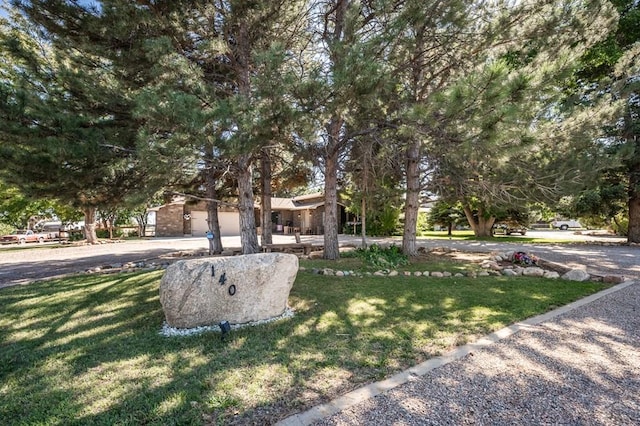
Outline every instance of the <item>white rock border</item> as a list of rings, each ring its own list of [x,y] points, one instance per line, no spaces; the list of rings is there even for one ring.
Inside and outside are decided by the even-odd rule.
[[[211,332],[222,333],[219,325],[202,326],[186,329],[175,328],[168,325],[165,321],[159,334],[167,337],[182,336],[180,337],[198,335],[207,332]],[[294,317],[295,311],[288,306],[281,315],[263,320],[240,324],[231,324],[231,330],[237,330],[242,328],[253,327],[287,319]]]

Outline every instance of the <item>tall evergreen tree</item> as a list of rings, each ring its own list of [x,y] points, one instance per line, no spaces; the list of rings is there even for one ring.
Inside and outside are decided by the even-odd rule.
[[[76,205],[85,212],[85,235],[90,242],[96,241],[94,226],[96,208],[114,206],[138,187],[145,177],[134,156],[135,126],[131,116],[131,105],[110,68],[97,56],[82,52],[69,43],[60,43],[46,31],[25,22],[19,14],[13,14],[12,23],[4,21],[2,35],[2,54],[6,60],[2,65],[2,72],[0,110],[3,167],[2,172],[5,180],[18,186],[29,196],[37,198],[55,198]]]
[[[563,62],[575,47],[587,45],[605,31],[612,15],[607,5],[597,1],[578,4],[571,1],[547,0],[516,2],[406,2],[404,13],[399,15],[397,22],[404,29],[402,41],[395,52],[394,61],[404,84],[400,93],[404,106],[398,112],[406,129],[399,135],[406,141],[406,163],[407,197],[402,251],[408,254],[416,254],[415,236],[422,166],[427,159],[427,167],[434,171],[440,192],[450,187],[449,181],[455,181],[456,188],[466,188],[473,177],[482,176],[483,183],[476,189],[475,198],[486,193],[487,179],[499,179],[493,166],[506,163],[505,152],[484,172],[473,158],[489,157],[500,141],[505,142],[508,138],[504,133],[508,128],[515,130],[530,127],[531,120],[517,121],[516,109],[520,108],[519,113],[528,112],[521,106],[531,98],[522,95],[523,86],[538,89],[553,86],[558,81],[549,78],[550,73],[562,69]],[[528,68],[517,72],[533,73],[531,79],[504,76],[506,81],[496,80],[501,58],[518,51]],[[479,214],[481,221],[476,229],[478,235],[490,235],[491,214]],[[450,192],[442,195],[454,199],[456,194]]]
[[[620,205],[624,203],[629,221],[627,237],[629,242],[640,243],[640,105],[638,101],[640,68],[637,61],[640,39],[640,4],[634,0],[612,0],[620,16],[618,27],[604,39],[585,53],[566,90],[567,96],[563,105],[562,113],[580,112],[600,126],[598,145],[592,155],[608,159],[609,163],[603,167],[599,178],[590,180],[591,185],[576,197],[577,208],[583,213],[603,213],[613,221],[621,211]]]
[[[256,77],[267,63],[288,58],[286,49],[273,47],[284,45],[299,25],[302,2],[261,2],[225,1],[220,2],[148,1],[131,2],[114,0],[95,3],[91,6],[61,1],[40,1],[18,2],[31,19],[43,26],[60,44],[65,43],[83,54],[98,56],[115,75],[122,91],[135,106],[132,123],[139,129],[136,149],[145,163],[150,178],[159,183],[170,184],[191,179],[200,169],[215,170],[211,165],[220,157],[234,160],[234,172],[237,184],[237,204],[240,214],[243,253],[258,252],[253,193],[253,164],[263,145],[270,143],[273,135],[265,135],[262,129],[279,127],[277,115],[266,116],[260,108],[268,102],[256,90]],[[216,201],[212,201],[209,208],[211,221],[215,223],[211,210],[216,208]],[[207,185],[215,185],[215,175],[204,180]],[[168,169],[178,173],[167,174]]]
[[[344,160],[355,137],[374,131],[367,121],[360,119],[372,110],[378,89],[383,81],[385,49],[388,43],[384,28],[387,16],[397,6],[394,1],[366,2],[347,0],[319,0],[312,4],[315,54],[317,70],[314,74],[317,84],[314,94],[317,104],[318,121],[321,127],[318,131],[318,142],[314,149],[324,176],[325,215],[324,220],[324,259],[335,259],[339,258],[338,235],[338,177]]]

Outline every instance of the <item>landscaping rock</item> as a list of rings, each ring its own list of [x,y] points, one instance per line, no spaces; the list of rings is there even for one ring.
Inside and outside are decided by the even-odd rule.
[[[428,271],[423,271],[422,275],[425,277],[428,277],[430,274],[430,272]]]
[[[283,314],[287,305],[287,300],[298,270],[298,258],[294,255],[279,253],[265,253],[249,255],[187,260],[178,261],[167,268],[160,284],[160,299],[168,326],[179,328],[190,328],[208,325],[214,325],[226,320],[233,324],[240,324],[272,318]]]
[[[414,277],[415,276],[417,277],[422,276],[422,272],[420,271],[415,271],[414,273]]]
[[[523,268],[522,273],[525,276],[540,277],[544,276],[544,272],[545,272],[542,268],[536,267],[530,267],[526,268]]]
[[[573,281],[586,281],[590,279],[590,275],[584,270],[580,269],[573,269],[562,275],[562,279]]]
[[[437,271],[435,272],[431,272],[430,275],[431,277],[435,277],[440,278],[444,276],[442,272],[437,272]]]
[[[452,273],[447,271],[446,271],[442,273],[442,276],[445,277],[451,277],[452,275]]]
[[[605,283],[612,284],[618,284],[624,282],[625,280],[624,276],[616,275],[610,275],[603,277],[602,281]]]
[[[552,271],[548,271],[546,269],[543,276],[546,278],[552,279],[556,279],[560,278],[560,274],[558,272]]]
[[[504,269],[502,272],[503,275],[508,276],[518,276],[519,274],[515,271],[512,269]]]
[[[388,273],[389,278],[390,277],[393,277],[398,275],[398,271],[394,270],[393,270]]]

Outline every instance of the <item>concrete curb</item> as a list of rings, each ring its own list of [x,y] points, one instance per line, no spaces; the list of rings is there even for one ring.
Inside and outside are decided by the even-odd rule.
[[[638,283],[634,279],[614,286],[538,316],[532,317],[504,328],[479,339],[475,342],[457,348],[442,356],[430,359],[382,381],[372,383],[341,396],[327,403],[316,406],[304,412],[293,415],[278,422],[276,426],[306,426],[322,419],[338,413],[359,403],[417,378],[425,375],[432,370],[462,358],[470,353],[489,346],[522,330],[531,329],[538,325],[579,307],[586,305],[605,296]]]

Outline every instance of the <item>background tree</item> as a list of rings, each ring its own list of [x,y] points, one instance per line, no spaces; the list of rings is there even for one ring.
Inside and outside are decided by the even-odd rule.
[[[69,223],[78,221],[82,216],[80,212],[71,206],[61,203],[53,199],[40,199],[34,200],[30,199],[20,192],[19,188],[3,184],[0,180],[0,222],[14,229],[32,228],[39,220],[51,220],[55,218],[60,220],[64,223]]]
[[[405,102],[403,118],[408,128],[417,130],[409,139],[406,170],[408,194],[403,249],[408,254],[415,252],[415,235],[412,218],[417,217],[421,158],[426,158],[432,176],[431,189],[450,202],[463,201],[469,221],[477,235],[490,236],[495,217],[491,211],[491,205],[499,201],[509,204],[518,198],[524,201],[533,195],[533,190],[549,191],[552,151],[545,150],[539,139],[534,142],[527,133],[538,117],[532,114],[541,110],[574,57],[602,34],[611,22],[612,15],[606,5],[595,2],[586,5],[551,0],[540,2],[520,2],[516,4],[499,4],[467,5],[462,2],[453,4],[450,11],[437,9],[444,6],[434,3],[428,15],[421,15],[420,5],[406,18],[410,29],[400,62],[410,65],[404,68],[413,72],[404,74],[408,89],[402,98]],[[519,60],[517,68],[504,60],[515,53]]]
[[[452,237],[452,231],[455,226],[467,223],[464,211],[459,204],[453,204],[453,205],[443,201],[436,201],[428,214],[428,222],[430,226],[439,225],[447,228],[447,235]]]
[[[633,0],[612,0],[620,16],[618,27],[603,40],[587,51],[581,58],[580,65],[566,86],[566,95],[563,112],[583,111],[590,119],[600,125],[600,145],[594,149],[594,154],[610,160],[601,170],[600,178],[591,180],[592,185],[576,198],[576,206],[583,215],[604,215],[614,222],[618,229],[625,228],[620,221],[620,204],[626,205],[626,216],[628,220],[628,242],[640,243],[640,162],[639,121],[640,105],[638,101],[639,88],[637,82],[640,70],[637,60],[640,37],[640,4]],[[618,107],[614,114],[610,111],[612,103]]]

